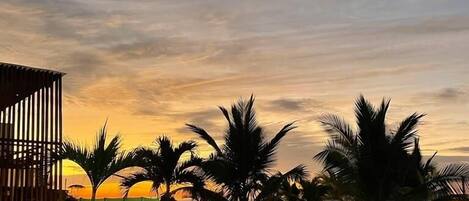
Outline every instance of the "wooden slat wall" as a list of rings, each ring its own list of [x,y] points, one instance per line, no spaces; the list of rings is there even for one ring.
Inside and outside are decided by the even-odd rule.
[[[51,75],[45,72],[39,72],[26,69],[0,68],[0,99],[7,97],[1,92],[27,89],[31,83],[42,84],[42,86],[35,86],[35,92],[28,91],[26,95],[24,91],[18,91],[18,95],[22,94],[21,100],[0,109],[0,201],[53,201],[62,199],[62,163],[51,156],[59,151],[62,140],[62,76],[57,74]]]

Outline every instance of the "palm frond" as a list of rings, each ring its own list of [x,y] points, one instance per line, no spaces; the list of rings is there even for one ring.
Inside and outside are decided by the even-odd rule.
[[[177,166],[175,172],[180,172],[187,169],[195,167],[200,167],[202,165],[203,161],[203,159],[195,156],[193,156],[188,160],[181,163],[181,164]]]
[[[260,162],[266,166],[266,167],[270,166],[275,159],[273,157],[276,152],[277,149],[280,141],[283,137],[285,137],[288,132],[296,128],[296,126],[294,126],[294,122],[291,123],[287,124],[274,136],[274,137],[271,141],[265,144],[261,149],[261,155],[260,153],[261,158]]]
[[[83,146],[79,146],[77,143],[73,143],[69,141],[65,141],[63,144],[61,153],[60,154],[60,158],[63,159],[67,159],[72,161],[79,165],[85,172],[89,178],[91,178],[91,174],[89,170],[90,170],[92,165],[90,160],[91,156],[91,152],[87,148]]]
[[[158,153],[159,151],[161,155],[169,155],[173,153],[174,152],[174,148],[172,143],[170,139],[166,136],[163,135],[163,136],[158,137],[155,141],[155,143],[158,147]]]
[[[123,170],[127,168],[133,167],[139,165],[136,161],[135,156],[133,153],[122,153],[119,155],[113,160],[109,163],[107,168],[106,169],[106,173],[103,173],[103,177],[104,179],[98,184],[101,184],[108,178],[118,172]]]
[[[170,193],[175,194],[179,192],[189,193],[193,199],[205,201],[230,201],[224,197],[221,193],[213,191],[209,189],[205,188],[196,188],[192,186],[183,186],[185,187],[180,187],[176,189]]]
[[[120,185],[124,190],[124,197],[128,197],[127,196],[131,188],[132,187],[137,184],[146,181],[150,181],[153,179],[146,171],[142,171],[142,172],[133,173],[133,174],[121,180]]]
[[[373,118],[375,123],[379,123],[379,129],[382,129],[383,134],[385,131],[386,126],[385,125],[387,112],[389,108],[391,99],[383,99],[381,102],[380,106],[375,112],[375,114]]]
[[[446,179],[450,180],[453,179],[460,179],[463,177],[469,178],[469,163],[451,163],[453,164],[449,164],[440,169],[437,173],[437,177],[436,178]]]
[[[420,114],[414,113],[402,121],[399,126],[397,130],[396,130],[392,139],[392,145],[399,148],[404,150],[409,148],[412,145],[413,141],[412,139],[415,139],[417,132],[416,127],[417,127],[419,123],[421,118],[425,116],[424,114]]]
[[[174,151],[177,155],[181,155],[185,153],[186,152],[190,152],[192,154],[194,153],[196,146],[197,148],[197,143],[194,141],[185,141],[181,143],[174,149]]]
[[[305,180],[308,175],[305,165],[299,165],[286,172],[285,174],[279,173],[272,175],[265,180],[259,188],[259,192],[257,196],[255,196],[255,201],[267,200],[271,200],[275,198],[282,199],[289,196],[285,191],[291,187],[289,182],[299,182]]]
[[[309,175],[309,174],[305,165],[301,164],[293,168],[284,174],[283,175],[284,178],[289,181],[298,181],[305,180]]]
[[[336,146],[332,143],[325,146],[327,147],[313,158],[322,162],[324,166],[324,170],[328,172],[334,176],[340,179],[344,182],[349,182],[355,178],[356,167],[353,163],[349,157],[348,151],[343,149],[338,146]]]
[[[71,160],[77,163],[86,173],[92,185],[92,192],[93,200],[97,190],[103,182],[107,180],[108,178],[122,169],[136,165],[135,162],[133,153],[125,153],[120,151],[121,147],[121,139],[118,135],[112,138],[109,144],[106,144],[107,130],[107,121],[104,126],[99,131],[96,136],[96,141],[92,148],[87,148],[86,146],[82,146],[77,143],[72,143],[67,141],[63,144],[60,156],[62,158]]]
[[[328,114],[330,115],[325,115],[321,117],[320,122],[325,129],[326,132],[331,135],[332,139],[338,143],[339,143],[346,147],[351,147],[355,146],[356,142],[356,138],[354,133],[351,127],[344,119],[339,117],[335,115],[332,115]]]
[[[230,185],[231,182],[236,182],[235,178],[236,176],[236,172],[237,170],[229,163],[225,160],[220,159],[216,158],[212,158],[203,162],[200,167],[201,167],[206,177],[215,181],[216,183],[224,185]]]
[[[437,153],[436,151],[426,162],[424,166],[424,167],[425,172],[432,173],[435,168],[432,162]]]
[[[203,188],[205,184],[204,178],[196,173],[195,171],[191,170],[183,170],[179,172],[176,172],[174,180],[175,183],[184,184],[184,183],[189,184],[196,188]]]
[[[214,139],[203,129],[194,125],[188,124],[185,125],[188,126],[190,130],[199,135],[199,137],[203,139],[204,140],[215,149],[217,153],[221,153],[221,149],[218,146]]]
[[[257,126],[257,124],[255,116],[255,112],[253,108],[255,99],[253,95],[252,94],[250,98],[247,102],[243,111],[244,111],[244,129],[248,132],[253,132],[254,128],[255,130]]]

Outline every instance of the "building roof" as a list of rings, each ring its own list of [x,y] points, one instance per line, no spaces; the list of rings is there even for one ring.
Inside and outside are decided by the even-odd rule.
[[[19,70],[28,71],[38,72],[51,74],[52,75],[65,75],[65,73],[57,71],[46,69],[38,67],[33,67],[17,64],[10,63],[0,62],[0,67],[3,68],[14,68]]]
[[[65,74],[61,72],[32,67],[25,66],[16,64],[4,63],[0,62],[0,111],[18,102],[43,88],[50,87]]]

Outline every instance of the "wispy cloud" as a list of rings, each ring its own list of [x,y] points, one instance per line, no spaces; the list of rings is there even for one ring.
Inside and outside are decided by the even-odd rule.
[[[196,138],[183,127],[186,122],[202,125],[220,139],[225,123],[216,106],[228,106],[240,97],[247,97],[253,93],[257,96],[256,104],[260,120],[270,135],[286,122],[297,121],[299,128],[282,144],[279,167],[286,168],[299,161],[308,161],[311,168],[316,167],[310,158],[327,138],[317,122],[317,116],[329,112],[340,115],[353,122],[353,99],[361,93],[377,103],[382,97],[393,97],[389,122],[395,122],[416,110],[428,114],[420,130],[422,146],[430,153],[438,149],[442,155],[468,155],[463,143],[467,140],[469,105],[469,70],[467,57],[469,38],[469,2],[465,0],[442,1],[438,0],[392,1],[360,0],[338,1],[322,0],[274,1],[190,1],[72,0],[68,1],[48,0],[5,0],[0,3],[0,26],[5,27],[0,34],[0,56],[2,61],[48,67],[66,72],[65,83],[65,133],[70,137],[80,136],[90,140],[102,121],[109,116],[113,130],[122,131],[127,146],[140,145],[153,140],[157,135],[165,133],[179,140]],[[204,151],[211,151],[203,145]]]

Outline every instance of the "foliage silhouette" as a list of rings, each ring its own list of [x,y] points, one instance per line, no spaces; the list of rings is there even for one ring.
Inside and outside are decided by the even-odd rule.
[[[303,183],[301,182],[306,182],[307,176],[308,178],[308,173],[304,165],[298,165],[298,166],[283,174],[279,172],[272,175],[264,181],[261,181],[261,184],[259,194],[255,197],[254,201],[273,201],[277,200],[288,201],[300,200],[301,196],[300,191],[297,187],[297,185]]]
[[[225,143],[221,146],[218,145],[211,135],[201,128],[191,124],[186,125],[201,138],[207,142],[216,151],[200,165],[206,176],[220,186],[221,190],[228,200],[235,201],[243,201],[254,200],[256,196],[261,193],[262,183],[269,179],[269,170],[274,165],[276,152],[280,142],[286,135],[290,131],[296,127],[291,123],[286,125],[270,140],[266,140],[266,135],[263,129],[257,124],[254,108],[254,97],[253,96],[247,101],[241,100],[236,104],[231,107],[231,112],[222,107],[219,107],[225,118],[228,124],[224,137]]]
[[[110,142],[106,145],[107,129],[107,122],[100,130],[97,135],[95,145],[91,148],[79,145],[68,141],[64,142],[60,156],[63,159],[68,159],[75,162],[77,164],[84,170],[91,183],[92,191],[92,200],[96,200],[96,192],[102,183],[111,176],[119,171],[134,165],[134,160],[133,153],[125,153],[121,151],[121,139],[118,135],[112,138]]]
[[[156,149],[146,148],[137,148],[134,155],[139,159],[137,166],[141,167],[142,170],[134,173],[130,176],[122,180],[121,185],[125,190],[126,197],[131,187],[138,183],[145,181],[152,181],[152,190],[158,192],[159,187],[164,186],[165,190],[161,197],[161,201],[167,201],[174,200],[173,196],[176,192],[181,191],[190,192],[194,197],[199,197],[206,191],[204,179],[197,171],[197,167],[201,164],[202,159],[195,155],[197,144],[192,141],[186,141],[181,143],[175,147],[168,137],[163,136],[156,139]],[[184,154],[190,154],[190,158],[183,161]],[[177,185],[182,186],[172,190],[171,187]]]
[[[340,117],[333,115],[326,115],[320,120],[330,138],[323,151],[314,157],[324,164],[324,171],[331,175],[330,185],[341,188],[332,190],[342,193],[332,198],[340,200],[347,198],[346,200],[381,201],[390,200],[453,200],[458,199],[467,200],[467,196],[462,195],[461,188],[457,187],[462,178],[469,176],[469,164],[450,164],[437,171],[432,161],[433,157],[426,161],[423,161],[419,146],[417,134],[417,126],[424,115],[415,113],[409,116],[401,122],[396,130],[390,130],[385,121],[390,101],[385,99],[377,109],[372,105],[361,95],[356,102],[355,114],[358,128],[355,132],[351,126]]]
[[[344,201],[438,201],[469,200],[468,196],[463,193],[468,186],[463,186],[464,180],[469,178],[469,163],[441,165],[437,167],[433,160],[436,153],[425,161],[420,148],[417,127],[425,115],[416,113],[410,115],[399,123],[396,128],[390,128],[386,122],[386,116],[390,104],[390,100],[383,100],[379,107],[375,107],[362,96],[357,99],[355,105],[356,129],[336,115],[323,115],[320,122],[330,137],[323,150],[313,157],[324,165],[322,173],[310,180],[305,165],[299,165],[284,174],[271,169],[276,161],[275,157],[280,141],[295,127],[293,123],[287,124],[269,140],[262,127],[258,125],[254,108],[254,96],[247,101],[241,100],[228,109],[219,107],[228,124],[223,136],[224,144],[220,146],[211,135],[202,128],[191,124],[186,126],[215,150],[212,154],[204,160],[196,155],[197,144],[193,141],[185,141],[175,146],[167,136],[158,137],[155,142],[156,148],[140,147],[127,154],[120,151],[121,141],[119,136],[115,137],[106,145],[106,124],[98,133],[95,146],[91,149],[68,142],[64,143],[60,157],[74,161],[84,169],[92,184],[92,199],[95,200],[96,192],[101,184],[112,175],[125,168],[135,166],[140,168],[120,182],[127,196],[131,187],[143,181],[152,181],[152,190],[164,189],[161,201],[174,201],[176,192],[183,192],[191,195],[193,199],[207,201]],[[213,182],[213,187],[207,184]]]

